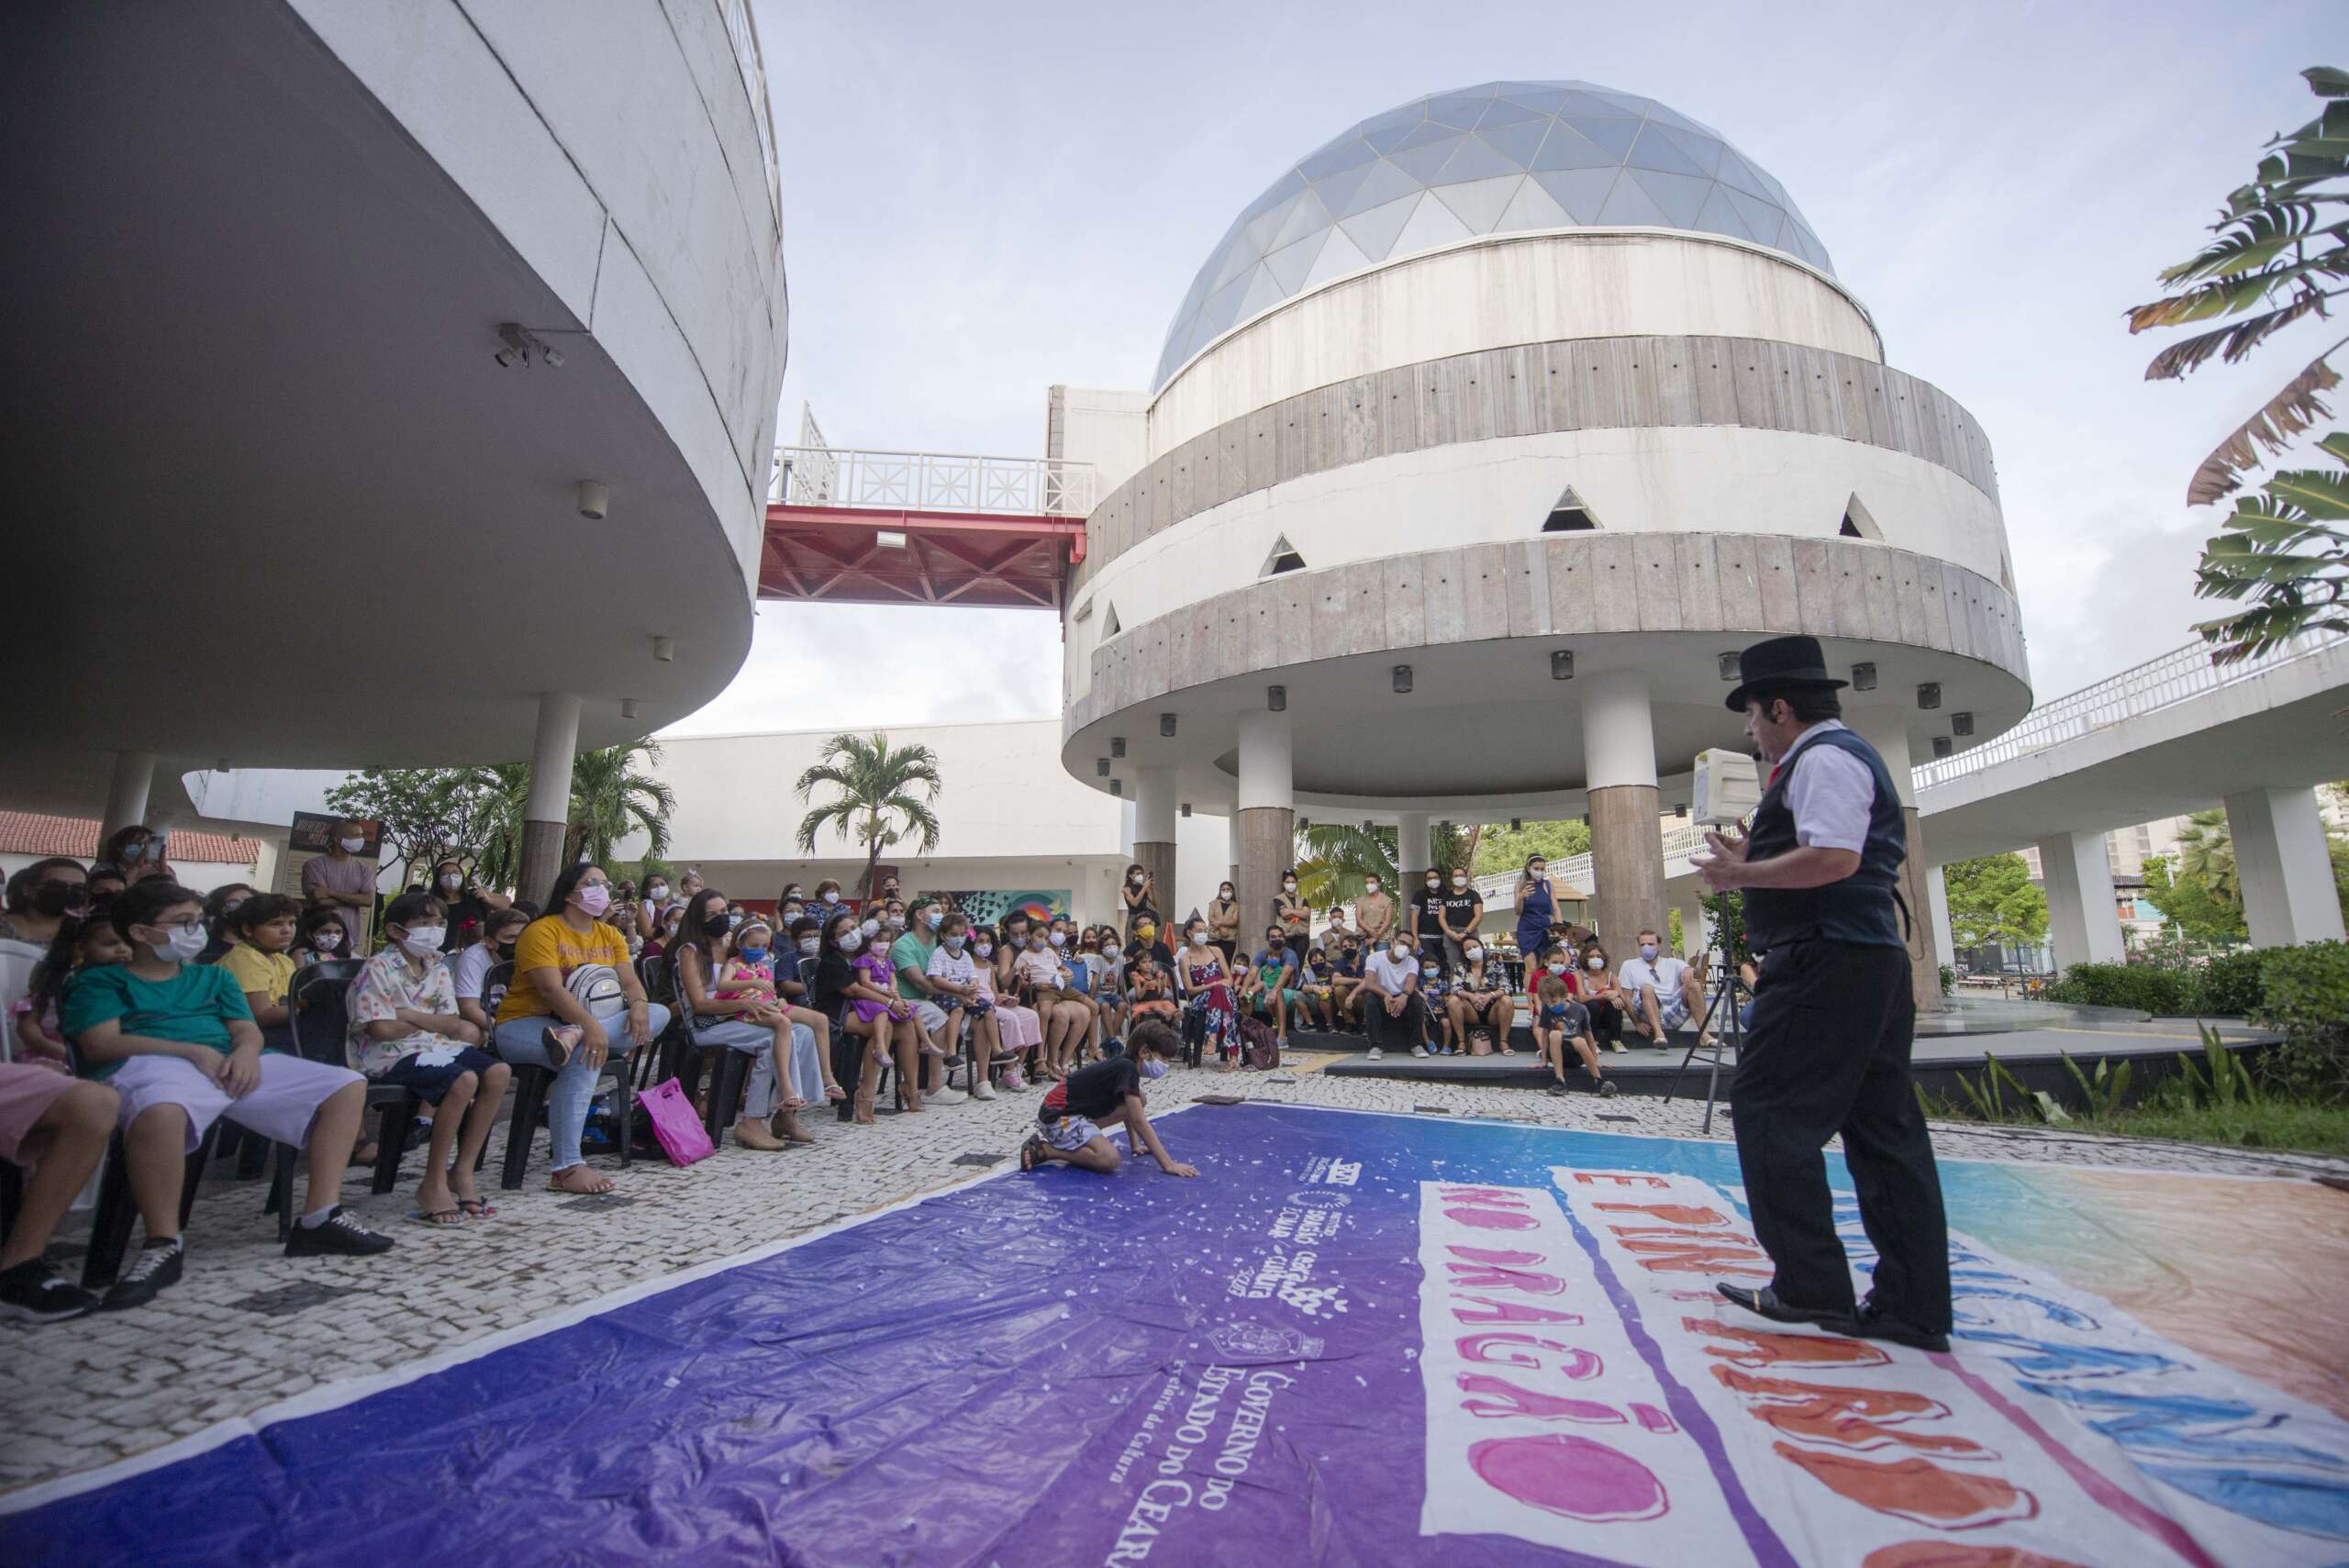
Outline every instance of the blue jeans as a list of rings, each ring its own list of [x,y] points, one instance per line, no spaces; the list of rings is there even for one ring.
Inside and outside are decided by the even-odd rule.
[[[551,1173],[583,1162],[580,1147],[588,1108],[602,1068],[589,1068],[577,1052],[557,1074],[546,1095],[552,1149]],[[492,1040],[500,1058],[511,1064],[547,1067],[550,1062],[541,1037],[546,1029],[562,1021],[550,1017],[529,1017],[496,1025]],[[624,1014],[604,1021],[612,1062],[621,1061],[633,1048]],[[669,1009],[654,1003],[649,1007],[648,1040],[657,1038],[669,1021]]]

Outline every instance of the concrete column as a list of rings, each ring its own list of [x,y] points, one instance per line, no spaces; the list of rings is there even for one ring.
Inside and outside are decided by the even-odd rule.
[[[1941,963],[1954,965],[1955,951],[1943,866],[1933,865],[1927,873],[1927,889],[1932,931],[1937,961]]]
[[[1236,895],[1239,884],[1241,855],[1241,836],[1237,807],[1227,820],[1228,854],[1227,877],[1232,884]]]
[[[2254,947],[2291,946],[2321,940],[2343,940],[2345,931],[2323,823],[2314,788],[2254,788],[2224,797],[2251,941]]]
[[[1294,800],[1292,736],[1287,714],[1266,712],[1244,714],[1239,726],[1237,835],[1239,841],[1236,884],[1241,910],[1241,938],[1245,943],[1258,940],[1269,919],[1274,899],[1279,895],[1281,873],[1294,862]]]
[[[2056,967],[2059,971],[2082,962],[2117,962],[2124,960],[2125,951],[2115,902],[2104,833],[2076,832],[2042,840],[2038,843]]]
[[[1141,768],[1137,773],[1133,861],[1144,866],[1155,880],[1161,916],[1167,920],[1180,920],[1186,912],[1173,906],[1177,897],[1177,808],[1175,771],[1171,766]],[[1117,906],[1123,912],[1122,897]]]
[[[1682,956],[1695,961],[1709,950],[1709,934],[1707,917],[1703,907],[1701,888],[1693,882],[1674,896],[1673,906],[1680,915],[1682,925]]]
[[[1940,1012],[1944,1005],[1939,988],[1939,966],[1942,961],[1933,935],[1932,901],[1920,815],[1915,802],[1905,714],[1896,707],[1847,707],[1845,722],[1877,751],[1892,778],[1901,801],[1907,851],[1898,888],[1909,915],[1905,933],[1911,962],[1915,1000],[1919,1013]]]
[[[1416,896],[1420,891],[1420,882],[1431,861],[1429,814],[1406,812],[1397,815],[1398,854],[1397,867],[1403,887],[1397,891],[1398,897]]]
[[[1585,678],[1582,711],[1593,861],[1592,918],[1609,954],[1626,954],[1641,929],[1664,929],[1664,867],[1651,704],[1647,678],[1638,672],[1609,672]]]
[[[145,824],[157,759],[153,753],[125,751],[116,753],[99,838],[101,845],[115,833],[125,827]]]
[[[581,710],[581,698],[571,694],[547,693],[540,699],[526,806],[518,895],[543,906],[561,870]]]

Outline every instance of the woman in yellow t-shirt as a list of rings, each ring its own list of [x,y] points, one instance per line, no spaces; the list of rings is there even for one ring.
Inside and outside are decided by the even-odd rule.
[[[549,897],[550,913],[531,922],[518,940],[512,982],[498,1010],[491,1040],[497,1054],[509,1063],[554,1069],[557,1074],[546,1099],[553,1151],[550,1189],[578,1194],[598,1194],[612,1189],[610,1179],[584,1166],[580,1147],[589,1105],[606,1060],[650,1042],[668,1025],[668,1008],[650,1003],[631,965],[624,937],[602,917],[612,906],[611,883],[601,867],[582,863],[567,868],[556,880]],[[569,978],[578,968],[600,962],[615,970],[626,1001],[624,1018],[598,1019],[568,990]]]
[[[255,893],[225,916],[226,929],[234,943],[217,962],[233,976],[263,1035],[264,1049],[293,1051],[288,996],[297,965],[292,952],[301,905],[289,896]]]

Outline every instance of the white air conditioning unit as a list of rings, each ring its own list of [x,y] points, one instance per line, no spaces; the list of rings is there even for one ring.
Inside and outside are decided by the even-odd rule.
[[[1734,826],[1756,807],[1761,791],[1755,762],[1749,754],[1728,749],[1709,749],[1697,754],[1695,763],[1691,812],[1692,820],[1709,827]]]

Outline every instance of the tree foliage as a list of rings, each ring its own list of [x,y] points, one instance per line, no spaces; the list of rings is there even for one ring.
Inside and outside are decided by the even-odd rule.
[[[501,828],[508,812],[507,789],[499,770],[482,767],[423,769],[368,768],[350,775],[328,793],[325,804],[337,814],[380,822],[383,838],[398,858],[404,881],[442,859],[456,859],[470,873],[487,879],[503,873],[504,866],[484,867],[502,846]],[[511,804],[518,814],[519,795]]]
[[[803,772],[794,788],[812,807],[802,819],[796,840],[803,853],[816,854],[818,834],[829,825],[865,851],[865,867],[860,885],[860,900],[872,897],[874,871],[883,851],[901,842],[914,841],[917,854],[927,855],[937,846],[941,827],[931,808],[942,786],[934,752],[925,745],[893,747],[882,731],[864,736],[843,732],[827,740],[819,762]],[[830,798],[818,803],[814,793],[822,786],[830,789]]]
[[[666,854],[670,840],[668,819],[675,806],[674,793],[666,784],[634,765],[639,754],[650,764],[658,764],[663,754],[658,743],[647,739],[580,754],[574,762],[564,848],[566,864],[584,860],[600,863],[610,860],[618,842],[638,831],[648,840],[647,857],[657,859]]]
[[[2032,883],[2028,864],[2021,854],[2004,853],[1949,863],[1943,868],[1953,940],[1959,949],[1995,944],[2018,947],[2033,947],[2044,938],[2048,928],[2048,910],[2044,894]]]
[[[1589,852],[1591,840],[1589,828],[1578,820],[1568,819],[1553,821],[1528,821],[1520,828],[1490,827],[1478,845],[1474,873],[1480,876],[1521,871],[1528,857],[1539,853],[1553,862]]]
[[[1364,892],[1367,879],[1375,874],[1400,898],[1407,898],[1419,889],[1401,887],[1397,829],[1392,826],[1311,822],[1297,834],[1301,853],[1297,864],[1299,895],[1317,908],[1353,901]],[[1482,825],[1463,826],[1444,820],[1431,825],[1429,831],[1428,867],[1448,877],[1454,869],[1469,869],[1472,875],[1484,874],[1480,847],[1489,833]]]
[[[2240,317],[2163,348],[2147,367],[2146,379],[2178,379],[2215,357],[2238,362],[2264,341],[2303,318],[2329,317],[2328,302],[2349,288],[2349,72],[2314,67],[2301,73],[2324,107],[2316,118],[2271,140],[2252,181],[2229,194],[2200,252],[2159,274],[2168,292],[2127,312],[2131,332]],[[2197,573],[2198,595],[2249,605],[2197,627],[2221,664],[2259,654],[2308,628],[2349,631],[2349,532],[2337,525],[2349,521],[2349,433],[2334,431],[2318,444],[2335,466],[2279,472],[2255,495],[2240,497],[2221,533],[2207,541]],[[2322,399],[2342,379],[2326,362],[2347,338],[2320,352],[2200,464],[2188,486],[2189,505],[2209,505],[2235,490],[2260,462],[2260,449],[2275,455],[2332,412]]]
[[[2160,911],[2165,922],[2189,941],[2210,946],[2224,946],[2247,940],[2248,933],[2240,905],[2220,895],[2200,876],[2188,874],[2175,867],[2169,855],[2148,856],[2143,870],[2146,899]]]

